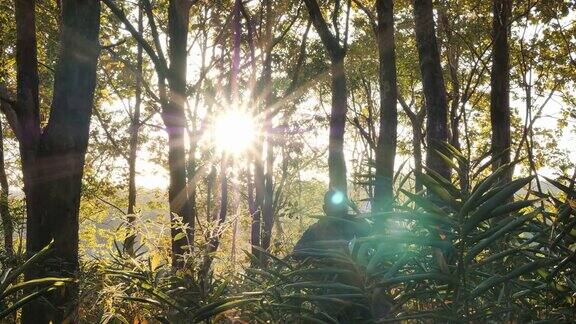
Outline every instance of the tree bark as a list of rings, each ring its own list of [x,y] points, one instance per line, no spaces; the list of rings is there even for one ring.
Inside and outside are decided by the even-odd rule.
[[[491,80],[491,95],[490,110],[492,137],[491,135],[492,157],[498,157],[493,164],[493,170],[497,169],[502,165],[510,163],[510,150],[511,144],[510,121],[510,109],[509,98],[510,84],[509,77],[510,69],[508,36],[509,38],[509,22],[512,4],[511,0],[493,0],[493,28],[492,32],[493,42]],[[501,182],[507,183],[511,181],[512,177],[512,168],[510,171],[505,173],[500,179]]]
[[[450,167],[444,161],[436,152],[439,148],[439,143],[446,143],[448,139],[447,112],[448,107],[447,103],[446,90],[440,61],[440,57],[435,30],[433,12],[432,0],[414,0],[415,31],[424,93],[426,100],[427,119],[426,126],[426,138],[427,144],[426,161],[427,167],[435,171],[445,178],[449,180],[451,173]]]
[[[179,268],[183,266],[183,255],[187,252],[186,246],[194,242],[194,234],[195,216],[189,198],[189,194],[187,185],[186,158],[184,139],[186,125],[185,106],[186,99],[187,43],[191,2],[186,0],[169,0],[168,19],[169,57],[170,63],[169,80],[169,101],[162,111],[162,115],[168,135],[168,143],[169,147],[168,158],[170,180],[169,195],[170,209],[172,220],[175,215],[182,217],[183,223],[188,227],[184,236],[176,240],[178,234],[182,233],[182,229],[174,224],[171,229],[172,241],[172,267]]]
[[[416,112],[412,111],[410,105],[400,96],[398,96],[398,100],[401,104],[402,108],[410,120],[412,129],[412,141],[414,161],[414,170],[417,174],[421,173],[423,169],[422,162],[422,152],[421,145],[423,137],[422,129],[423,127],[426,110],[425,108],[422,108]],[[415,177],[415,194],[423,190],[423,186],[419,177]]]
[[[347,108],[347,82],[345,73],[344,62],[346,51],[344,47],[340,45],[338,38],[331,33],[323,16],[316,0],[304,0],[311,20],[314,27],[319,35],[324,46],[330,58],[331,66],[331,79],[332,101],[330,120],[328,157],[329,177],[329,185],[331,189],[338,190],[346,194],[347,190],[347,176],[345,159],[343,150]]]
[[[414,169],[417,173],[421,173],[423,171],[422,160],[422,150],[421,145],[423,136],[422,133],[423,120],[417,119],[412,122],[412,131],[413,135],[412,139],[414,159],[415,164]],[[417,193],[423,191],[423,186],[420,179],[417,177],[415,181],[415,192]]]
[[[13,256],[14,249],[13,248],[13,222],[10,214],[8,197],[9,195],[9,187],[7,179],[4,155],[4,144],[3,129],[0,122],[0,217],[2,222],[3,230],[4,246],[6,254],[10,257]]]
[[[130,254],[133,250],[134,242],[136,233],[134,233],[132,224],[135,220],[136,190],[136,183],[135,179],[136,175],[136,163],[138,148],[138,141],[140,126],[140,118],[142,98],[141,84],[141,80],[143,60],[143,53],[142,46],[137,42],[137,65],[136,67],[138,75],[136,79],[135,90],[135,98],[134,111],[132,116],[130,116],[131,120],[130,131],[128,164],[129,169],[128,190],[128,208],[127,210],[129,226],[129,234],[126,239],[124,247]],[[143,12],[140,2],[138,8],[138,31],[141,35],[143,32]]]
[[[27,208],[27,254],[32,255],[54,239],[53,257],[59,261],[34,268],[26,273],[26,279],[30,279],[48,276],[63,276],[76,277],[78,270],[78,236],[79,222],[78,218],[83,170],[89,135],[89,129],[96,78],[96,66],[100,48],[98,42],[100,1],[64,0],[62,4],[62,20],[59,57],[55,73],[53,97],[48,124],[40,136],[37,83],[36,48],[34,24],[34,1],[18,1],[19,13],[17,17],[19,54],[17,55],[19,100],[18,104],[21,129],[22,158]],[[64,290],[46,296],[52,307],[37,301],[29,304],[23,309],[22,323],[38,323],[76,321],[78,286],[70,283]]]
[[[391,210],[394,198],[393,191],[394,161],[396,153],[397,135],[397,91],[394,25],[393,0],[377,0],[376,5],[378,23],[376,29],[379,54],[380,119],[380,127],[379,131],[376,155],[376,169],[374,193],[374,212],[387,211]]]
[[[227,216],[229,199],[228,190],[228,171],[229,167],[232,163],[232,159],[228,156],[227,152],[223,152],[221,157],[220,174],[220,182],[221,196],[219,213],[215,230],[211,235],[204,254],[202,267],[200,273],[200,280],[202,283],[202,287],[206,288],[208,281],[212,263],[214,258],[212,253],[216,252],[220,244],[220,238],[222,226],[226,220]],[[232,32],[232,39],[233,47],[232,62],[230,80],[230,91],[228,97],[229,102],[233,105],[239,103],[238,82],[238,77],[240,66],[241,28],[241,0],[235,0],[233,9]]]
[[[464,109],[464,106],[461,107],[461,87],[458,72],[460,67],[459,64],[459,53],[453,44],[454,40],[452,29],[450,22],[451,20],[445,11],[439,11],[439,17],[446,39],[446,51],[449,73],[449,79],[452,87],[451,92],[451,99],[449,109],[450,132],[449,141],[450,144],[459,151],[461,151],[460,136],[460,122],[462,114],[460,109]],[[458,161],[458,175],[460,187],[463,192],[468,189],[468,168],[466,164],[461,161]]]
[[[259,134],[255,149],[254,164],[254,182],[255,194],[252,213],[251,226],[251,240],[250,242],[252,246],[251,252],[257,260],[261,261],[261,254],[258,248],[261,247],[262,221],[264,198],[264,189],[265,185],[264,180],[263,160],[262,152],[263,148],[262,143],[262,134]],[[255,266],[254,261],[251,265]]]
[[[262,211],[262,222],[261,247],[265,250],[269,250],[272,236],[272,230],[274,223],[273,198],[273,176],[274,148],[272,128],[272,121],[273,115],[272,108],[274,93],[273,94],[272,75],[273,26],[272,1],[267,0],[265,4],[266,16],[266,41],[267,51],[264,63],[263,78],[263,82],[267,88],[265,92],[264,104],[265,114],[264,126],[266,145],[266,172],[264,176],[264,193]]]

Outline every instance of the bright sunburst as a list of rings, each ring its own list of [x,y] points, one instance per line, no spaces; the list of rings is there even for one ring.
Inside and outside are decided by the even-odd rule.
[[[234,155],[238,155],[248,150],[254,142],[256,133],[254,119],[250,114],[240,111],[230,111],[218,118],[215,124],[215,144],[219,151],[228,153]]]

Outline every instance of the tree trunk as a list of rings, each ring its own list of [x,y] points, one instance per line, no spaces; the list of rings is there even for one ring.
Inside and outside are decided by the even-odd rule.
[[[497,170],[500,166],[510,162],[511,133],[510,132],[510,115],[509,96],[510,86],[509,75],[510,71],[508,38],[509,34],[509,21],[512,4],[511,0],[493,0],[493,29],[492,33],[493,41],[491,78],[491,95],[490,110],[492,134],[491,141],[493,157],[499,157],[493,164],[493,170]],[[499,180],[505,183],[511,182],[512,177],[512,168],[510,171],[504,174]]]
[[[264,199],[264,177],[262,149],[262,134],[259,134],[258,142],[255,148],[254,171],[254,179],[255,195],[253,207],[251,225],[251,236],[252,254],[260,261],[260,253],[257,247],[261,247],[262,210]]]
[[[412,132],[413,136],[412,139],[414,159],[414,169],[416,173],[420,173],[423,171],[422,162],[422,151],[421,147],[422,139],[422,121],[418,119],[412,122]],[[417,193],[423,190],[423,186],[419,177],[416,177],[415,182],[415,192]]]
[[[35,0],[15,0],[16,36],[17,97],[17,115],[19,131],[14,133],[20,133],[19,144],[26,201],[27,219],[26,231],[27,239],[26,244],[28,256],[34,255],[34,251],[38,251],[49,242],[49,232],[41,230],[39,217],[34,208],[38,208],[37,195],[37,185],[34,180],[35,166],[37,144],[41,134],[39,104],[39,84],[36,41]],[[26,276],[33,277],[33,273],[31,272]]]
[[[274,199],[273,174],[274,152],[273,142],[272,142],[270,130],[269,129],[267,140],[266,168],[265,181],[265,192],[263,212],[263,225],[261,247],[266,250],[270,249],[272,237],[272,231],[274,224],[275,217],[274,216]],[[271,120],[266,128],[271,129]]]
[[[451,92],[451,100],[449,110],[450,132],[449,143],[458,150],[461,151],[460,138],[460,131],[461,109],[465,108],[460,106],[461,102],[461,90],[458,72],[460,67],[459,64],[459,54],[453,44],[454,40],[452,29],[450,25],[450,19],[445,11],[439,11],[439,17],[446,39],[446,49],[449,73],[449,79],[452,87]],[[461,161],[457,161],[459,169],[458,172],[459,183],[462,191],[468,190],[468,168],[466,164]]]
[[[378,0],[376,3],[378,20],[377,31],[377,41],[379,53],[380,120],[380,125],[376,155],[376,171],[374,193],[374,211],[378,212],[391,210],[394,198],[393,193],[394,159],[395,161],[397,138],[397,91],[395,45],[394,32],[393,0]]]
[[[427,144],[426,161],[427,167],[435,171],[445,178],[449,180],[451,172],[450,168],[436,152],[440,148],[439,143],[446,143],[448,139],[447,112],[447,103],[446,90],[440,60],[440,56],[435,31],[433,12],[432,0],[414,0],[415,31],[421,71],[424,94],[426,99],[427,121],[426,126],[426,138]]]
[[[252,254],[259,260],[261,260],[261,254],[257,247],[261,247],[262,220],[264,201],[265,181],[263,159],[264,159],[263,152],[264,129],[260,129],[255,147],[254,162],[254,181],[255,195],[252,214],[251,233]],[[267,83],[261,82],[265,84]]]
[[[192,214],[193,209],[190,203],[187,185],[186,162],[186,157],[184,141],[186,122],[185,112],[186,92],[187,41],[189,25],[190,2],[185,0],[169,0],[168,20],[169,54],[170,63],[169,80],[170,100],[163,110],[162,115],[168,135],[168,143],[169,147],[168,158],[170,180],[169,195],[170,209],[172,220],[174,215],[181,216],[187,231],[183,237],[176,239],[178,234],[183,232],[181,228],[173,225],[171,230],[172,240],[172,264],[176,269],[184,265],[182,257],[186,252],[186,246],[194,242],[194,221],[196,216]]]
[[[127,210],[129,226],[129,234],[126,239],[124,247],[127,252],[132,252],[136,233],[133,232],[132,224],[135,220],[136,190],[136,183],[135,179],[136,173],[136,163],[138,148],[138,141],[140,125],[141,101],[142,103],[141,79],[143,59],[143,52],[141,44],[137,42],[137,73],[139,74],[136,79],[135,90],[135,102],[133,115],[130,116],[131,120],[130,131],[128,164],[129,169],[128,190],[128,208]],[[140,3],[138,9],[138,31],[141,35],[143,31],[143,13]]]
[[[11,257],[14,251],[13,246],[13,224],[12,219],[10,214],[8,198],[9,192],[9,187],[6,173],[4,155],[4,144],[3,129],[0,123],[0,216],[2,223],[3,228],[4,246],[7,256]]]
[[[266,87],[264,102],[265,112],[264,129],[266,137],[266,172],[264,178],[264,186],[262,212],[262,223],[261,246],[264,250],[269,250],[272,236],[272,230],[274,222],[273,199],[273,175],[274,147],[272,129],[272,119],[273,115],[272,108],[273,101],[272,68],[272,54],[273,28],[272,1],[267,0],[265,5],[266,11],[266,41],[267,51],[264,63],[263,74],[263,83]]]
[[[336,56],[331,59],[332,98],[332,105],[330,118],[329,145],[329,155],[328,160],[330,187],[345,193],[347,192],[346,171],[346,167],[344,153],[344,136],[346,120],[347,106],[347,89],[344,65],[344,53]]]
[[[329,55],[331,63],[331,79],[332,103],[330,121],[328,157],[329,177],[329,185],[331,189],[338,190],[346,194],[347,190],[347,184],[346,180],[347,176],[345,159],[343,150],[347,108],[347,89],[344,62],[346,51],[340,44],[338,38],[331,33],[323,16],[316,0],[304,0],[311,20],[325,48]]]
[[[26,279],[30,279],[48,276],[63,276],[76,277],[78,270],[78,236],[79,222],[78,218],[83,170],[89,135],[89,129],[96,78],[96,66],[99,53],[98,35],[99,29],[100,1],[64,0],[62,4],[62,22],[60,40],[60,52],[55,74],[53,97],[48,124],[34,146],[30,147],[25,144],[22,159],[28,212],[27,225],[27,254],[32,255],[54,239],[53,257],[59,261],[53,265],[46,264],[26,272]],[[76,284],[70,284],[64,290],[46,296],[52,305],[49,307],[39,301],[28,304],[23,310],[22,319],[23,323],[46,323],[50,321],[60,323],[66,319],[71,322],[76,322],[78,288]],[[21,115],[22,126],[22,142],[26,143],[37,134],[39,110],[30,115]],[[24,64],[21,59],[29,59],[28,55],[36,56],[35,40],[31,36],[24,47],[29,51],[17,60],[18,65]],[[17,22],[17,26],[34,29],[34,15],[27,11],[26,18]],[[19,89],[25,89],[22,72],[19,67]],[[30,100],[37,94],[26,92]],[[23,6],[21,1],[17,1],[17,6]],[[32,3],[32,7],[26,10],[34,10],[32,1],[26,1]],[[17,17],[23,18],[22,11]]]
[[[229,164],[232,165],[232,159],[228,156],[227,152],[223,152],[221,157],[220,174],[220,183],[221,195],[220,208],[218,217],[216,227],[210,238],[206,248],[200,273],[200,280],[202,283],[202,287],[207,288],[208,278],[213,260],[213,253],[217,251],[220,243],[220,237],[222,226],[226,220],[228,208],[228,174]],[[233,50],[231,71],[230,80],[230,90],[228,99],[233,105],[239,103],[238,84],[238,75],[240,67],[241,26],[241,0],[236,0],[233,8],[232,33]]]

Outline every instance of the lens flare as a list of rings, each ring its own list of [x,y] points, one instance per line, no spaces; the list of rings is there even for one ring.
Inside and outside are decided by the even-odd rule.
[[[339,205],[343,203],[345,199],[345,194],[339,191],[335,191],[331,198],[331,200],[332,204],[337,205]]]
[[[215,141],[216,146],[219,151],[228,153],[234,155],[238,155],[248,150],[254,142],[256,133],[254,119],[250,114],[240,111],[230,111],[217,119],[214,127]]]

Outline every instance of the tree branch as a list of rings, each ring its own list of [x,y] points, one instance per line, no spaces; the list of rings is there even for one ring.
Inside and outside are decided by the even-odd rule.
[[[316,0],[304,0],[307,7],[310,18],[326,49],[331,57],[334,58],[344,55],[344,49],[340,45],[338,39],[331,33],[325,20],[321,12],[318,4]]]
[[[132,24],[127,18],[123,11],[117,6],[113,0],[102,0],[106,5],[112,12],[125,26],[135,40],[139,43],[149,56],[159,73],[158,69],[162,69],[161,73],[164,74],[168,70],[165,61],[161,61],[159,57],[152,47],[144,38],[135,28]]]
[[[17,139],[20,139],[21,131],[17,116],[15,107],[17,106],[17,102],[13,98],[9,91],[3,83],[0,83],[0,109],[5,116],[10,127],[15,135]]]

